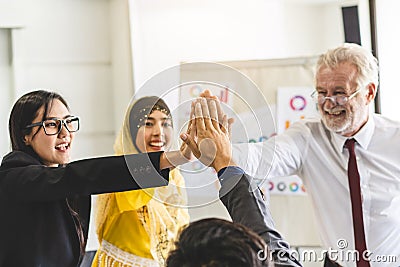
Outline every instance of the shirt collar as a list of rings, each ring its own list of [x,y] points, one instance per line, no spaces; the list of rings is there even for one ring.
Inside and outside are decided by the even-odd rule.
[[[354,138],[357,142],[363,149],[367,149],[369,145],[373,135],[375,126],[374,118],[373,114],[369,114],[369,117],[367,123],[353,136],[350,138]],[[343,152],[344,146],[344,144],[349,137],[347,137],[334,133],[332,133],[332,135],[333,143],[337,150]]]

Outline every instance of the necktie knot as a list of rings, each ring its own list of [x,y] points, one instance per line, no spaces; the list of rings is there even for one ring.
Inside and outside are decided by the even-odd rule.
[[[349,139],[347,139],[344,145],[348,150],[353,151],[354,151],[354,148],[356,140],[353,138]]]

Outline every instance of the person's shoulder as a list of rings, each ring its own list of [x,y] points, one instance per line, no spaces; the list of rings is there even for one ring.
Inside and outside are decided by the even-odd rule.
[[[21,151],[13,151],[4,156],[1,164],[1,168],[8,168],[21,167],[31,165],[40,165],[41,163],[34,157],[25,152]]]
[[[400,129],[400,121],[398,121],[382,115],[380,114],[373,114],[374,124],[375,122],[375,127],[380,128],[387,128]]]

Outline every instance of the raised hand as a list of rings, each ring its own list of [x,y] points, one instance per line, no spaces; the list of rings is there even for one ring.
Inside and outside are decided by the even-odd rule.
[[[190,128],[191,134],[181,134],[181,138],[192,151],[195,157],[196,157],[204,164],[212,167],[217,171],[225,167],[236,165],[232,162],[230,138],[228,130],[229,126],[227,116],[223,114],[221,121],[218,121],[218,113],[217,100],[212,99],[208,100],[201,98],[196,100],[194,106],[194,116],[192,116]]]
[[[206,99],[207,100],[207,104],[210,105],[210,101],[214,101],[216,102],[217,110],[217,115],[218,113],[217,120],[219,122],[221,122],[223,117],[224,113],[221,107],[220,102],[217,96],[212,95],[210,91],[207,89],[201,93],[200,94],[199,96]]]
[[[208,101],[207,102],[209,106],[210,101],[214,100],[216,104],[218,117],[217,115],[217,120],[221,125],[223,118],[225,114],[222,109],[221,104],[217,96],[213,95],[212,94],[210,90],[207,89],[203,91],[199,96],[204,98]],[[232,125],[234,122],[234,118],[228,118],[227,123],[228,121],[228,125],[227,127],[229,134],[230,140],[231,138],[231,132]]]
[[[193,156],[191,148],[186,144],[188,143],[183,142],[180,148],[180,150],[176,151],[170,151],[164,152],[161,156],[160,164],[164,167],[169,167],[169,168],[178,166],[179,165],[184,164],[188,162],[193,159]],[[196,133],[195,128],[192,127],[192,120],[190,120],[188,124],[187,132],[183,134],[191,139],[189,140],[196,140]],[[192,103],[191,112],[191,117],[194,116],[194,103]]]
[[[188,145],[184,142],[183,142],[180,148],[180,150],[182,154],[186,159],[191,160],[193,159],[193,156],[192,151]],[[192,129],[192,119],[190,119],[188,125],[186,133],[186,135],[190,136],[191,139],[194,140],[196,139],[196,133],[195,129]],[[190,118],[194,117],[194,102],[192,102],[190,116]]]

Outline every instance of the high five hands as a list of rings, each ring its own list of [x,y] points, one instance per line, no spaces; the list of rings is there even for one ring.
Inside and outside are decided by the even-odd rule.
[[[232,150],[230,140],[230,130],[233,120],[228,118],[223,112],[217,98],[210,95],[209,91],[205,91],[201,96],[205,96],[197,99],[192,103],[191,117],[187,132],[180,135],[186,147],[185,149],[190,148],[195,157],[197,158],[205,165],[213,167],[217,172],[223,168],[229,166],[235,166],[235,164],[232,160]],[[183,151],[181,146],[181,153],[187,150]]]

